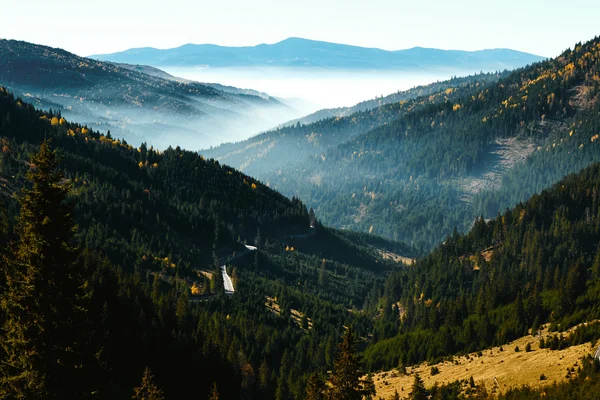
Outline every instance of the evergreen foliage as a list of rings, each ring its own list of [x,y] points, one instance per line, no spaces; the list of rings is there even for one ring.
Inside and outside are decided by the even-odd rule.
[[[333,400],[360,400],[364,398],[370,398],[375,395],[375,388],[370,378],[363,378],[359,357],[355,354],[356,348],[356,339],[355,334],[352,328],[348,328],[345,333],[339,346],[334,366],[334,370],[329,379],[329,387],[327,393],[327,398]]]
[[[19,201],[21,209],[16,228],[17,240],[11,244],[9,254],[3,257],[3,274],[6,280],[6,288],[0,303],[3,319],[0,347],[0,392],[4,398],[42,398],[55,399],[83,398],[91,395],[93,389],[84,385],[90,381],[84,376],[90,365],[85,332],[87,328],[86,317],[90,290],[77,261],[77,252],[73,239],[76,228],[73,213],[73,204],[66,199],[71,188],[58,167],[59,159],[55,151],[51,150],[49,142],[45,141],[41,146],[39,153],[31,157],[31,169],[26,176],[32,185],[32,189],[24,189]]]
[[[383,105],[348,116],[327,119],[309,124],[283,128],[237,144],[223,146],[223,152],[207,153],[230,165],[241,167],[282,193],[300,198],[317,213],[322,223],[373,233],[409,243],[427,251],[441,243],[456,228],[461,232],[468,231],[477,217],[491,218],[557,182],[565,176],[600,160],[600,111],[598,72],[600,65],[600,40],[596,38],[586,43],[579,43],[556,58],[531,65],[491,79],[477,77],[401,101]],[[267,155],[258,157],[254,145],[268,147]],[[277,145],[286,148],[289,154],[277,150]]]
[[[148,367],[146,367],[140,385],[134,389],[134,393],[131,399],[138,400],[164,400],[163,392],[159,389],[154,380],[154,376],[151,371]]]
[[[366,336],[379,294],[377,287],[396,266],[382,258],[379,250],[411,252],[408,246],[362,234],[352,234],[317,226],[310,229],[308,211],[298,199],[287,199],[240,172],[177,148],[159,152],[142,144],[139,149],[66,120],[53,111],[40,112],[0,87],[0,177],[1,181],[0,202],[7,212],[9,230],[2,238],[18,244],[19,231],[13,230],[20,206],[10,195],[23,187],[30,191],[34,185],[26,179],[30,166],[27,154],[39,150],[39,144],[47,136],[62,155],[60,187],[71,188],[65,195],[65,204],[71,204],[78,231],[63,230],[81,250],[72,255],[88,285],[84,318],[94,330],[84,329],[86,350],[78,354],[89,358],[81,372],[94,370],[90,394],[117,399],[131,398],[132,388],[139,386],[139,372],[147,366],[157,373],[165,398],[185,398],[198,393],[209,394],[213,383],[217,381],[221,398],[238,398],[243,396],[303,398],[309,376],[316,370],[323,374],[333,366],[336,342],[344,327],[353,324],[361,334]],[[226,296],[217,290],[212,294],[206,273],[225,263],[235,281],[235,296]],[[252,254],[242,243],[253,244],[259,230],[261,247]],[[3,256],[17,263],[15,245],[9,253],[0,247]],[[350,313],[348,310],[369,307],[369,313]],[[274,299],[276,309],[269,309],[267,299]],[[325,272],[319,274],[323,258],[327,265]],[[6,292],[3,279],[0,292]]]
[[[409,396],[410,400],[427,400],[428,396],[428,392],[425,388],[424,383],[422,379],[418,373],[416,373],[413,382]]]

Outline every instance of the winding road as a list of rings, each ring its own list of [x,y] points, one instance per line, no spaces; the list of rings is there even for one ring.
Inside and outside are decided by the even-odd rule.
[[[226,267],[224,264],[221,268],[223,278],[224,286],[225,293],[230,295],[234,293],[235,291],[233,284],[231,279],[227,273]]]
[[[221,266],[221,270],[223,279],[225,294],[232,295],[236,292],[231,279],[227,272],[226,266],[225,264]],[[258,250],[255,246],[245,245],[247,250],[233,257],[228,258],[227,261],[228,262],[238,257],[240,257],[250,252]]]

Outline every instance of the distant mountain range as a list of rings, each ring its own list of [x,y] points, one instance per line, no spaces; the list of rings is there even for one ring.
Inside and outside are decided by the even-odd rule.
[[[321,221],[337,227],[368,232],[411,243],[418,247],[428,249],[443,241],[456,228],[466,232],[478,215],[490,218],[556,182],[569,172],[575,172],[600,159],[598,135],[600,102],[597,69],[600,64],[600,38],[565,52],[558,57],[509,72],[487,73],[435,83],[344,108],[322,110],[279,128],[238,143],[231,143],[200,151],[205,156],[239,169],[286,195],[300,198],[313,208]]]
[[[474,51],[443,50],[417,47],[404,50],[391,51],[296,38],[290,38],[274,44],[264,44],[248,47],[230,47],[207,44],[188,44],[175,48],[163,50],[149,47],[132,49],[117,53],[89,56],[96,60],[133,64],[145,64],[160,67],[187,67],[196,66],[219,67],[313,67],[333,69],[390,70],[443,70],[447,69],[490,70],[514,69],[544,59],[536,55],[508,49],[494,49]]]
[[[261,131],[300,115],[293,107],[265,93],[215,84],[206,84],[177,78],[155,68],[102,62],[78,56],[63,50],[15,40],[0,40],[0,85],[6,86],[38,107],[59,111],[69,119],[103,131],[108,130],[134,144],[145,141],[159,148],[178,145],[193,149],[219,144],[224,141],[246,139],[250,133]]]

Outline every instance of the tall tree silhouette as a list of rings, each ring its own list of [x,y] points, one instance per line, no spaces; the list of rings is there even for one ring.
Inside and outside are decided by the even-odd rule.
[[[138,400],[163,400],[164,396],[162,390],[158,388],[154,380],[154,376],[151,371],[148,367],[146,367],[139,387],[134,388],[134,393],[131,399]]]
[[[412,400],[426,400],[428,396],[427,390],[425,388],[424,383],[422,379],[418,373],[415,375],[413,383],[409,397]]]
[[[83,336],[88,290],[77,263],[77,249],[71,244],[76,227],[73,216],[73,204],[67,200],[70,188],[59,168],[59,157],[50,147],[50,143],[46,140],[41,146],[39,152],[31,157],[31,168],[27,176],[32,185],[30,189],[23,189],[20,201],[21,211],[15,227],[19,240],[12,243],[9,253],[3,260],[3,274],[6,281],[6,288],[1,300],[0,305],[4,318],[0,343],[0,397],[15,399],[34,398],[57,399],[84,398],[92,392],[83,379],[86,365]]]
[[[361,379],[362,373],[359,359],[355,353],[355,335],[352,328],[348,328],[341,342],[338,347],[338,354],[335,361],[334,370],[329,380],[330,387],[326,396],[332,400],[359,400],[363,398],[370,398],[375,395],[375,390],[370,379]]]

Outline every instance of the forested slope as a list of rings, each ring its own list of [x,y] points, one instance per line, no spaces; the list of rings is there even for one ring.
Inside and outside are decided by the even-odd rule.
[[[282,169],[269,175],[260,175],[261,179],[283,193],[297,196],[314,208],[321,219],[330,225],[362,230],[413,243],[419,247],[430,248],[439,242],[456,227],[463,232],[471,226],[476,216],[483,215],[488,218],[554,183],[570,172],[575,172],[600,159],[597,136],[600,131],[599,73],[600,40],[596,39],[565,52],[560,57],[517,70],[497,82],[480,88],[460,89],[439,101],[422,98],[404,104],[409,108],[397,118],[315,156],[311,160]]]
[[[29,173],[40,169],[29,157],[46,138],[62,158],[59,169],[65,173],[52,185],[67,185],[67,199],[75,204],[74,259],[86,283],[85,316],[72,323],[88,327],[85,369],[87,388],[103,398],[130,398],[147,365],[155,374],[154,382],[163,390],[166,398],[207,397],[215,381],[222,398],[273,398],[303,398],[307,379],[312,372],[331,369],[339,337],[346,326],[353,325],[362,337],[367,337],[372,322],[365,310],[374,308],[377,302],[376,288],[397,265],[384,260],[381,250],[412,257],[411,247],[363,234],[348,234],[323,227],[299,200],[286,198],[251,178],[217,162],[177,148],[160,152],[143,145],[137,148],[77,124],[69,123],[59,113],[38,111],[3,88],[0,92],[0,210],[7,210],[0,233],[0,244],[13,243],[0,252],[12,264],[31,253],[17,249],[24,225],[18,222],[20,188],[31,188]],[[219,265],[226,262],[237,291],[232,297],[223,294]],[[243,243],[255,244],[259,250],[235,259],[230,257],[245,250]],[[2,309],[0,321],[11,315],[11,307]],[[6,299],[10,290],[0,285],[0,297]],[[2,269],[2,275],[11,276],[13,269]],[[33,218],[34,224],[44,224],[44,220]],[[3,370],[3,379],[11,374]]]
[[[0,40],[0,83],[13,91],[17,92],[39,108],[60,110],[69,119],[104,131],[108,129],[138,146],[141,142],[148,142],[163,150],[170,145],[196,149],[239,138],[245,138],[253,132],[259,132],[297,115],[296,111],[280,101],[267,95],[215,87],[191,81],[171,79],[150,71],[81,57],[63,50],[14,40]]]
[[[315,159],[327,157],[329,151],[346,142],[377,127],[385,125],[416,108],[432,103],[451,101],[460,95],[498,80],[504,74],[482,74],[463,78],[458,78],[408,90],[379,99],[364,102],[346,109],[323,110],[274,130],[262,133],[242,142],[226,143],[216,147],[199,151],[204,155],[241,170],[261,180],[272,179],[276,182],[284,178],[288,171],[302,170],[314,163]],[[271,178],[275,173],[281,174],[281,179]],[[313,181],[318,184],[318,176]]]
[[[358,112],[375,109],[387,104],[404,101],[420,97],[430,96],[446,90],[450,88],[454,88],[478,82],[481,84],[494,82],[504,76],[508,75],[510,71],[504,71],[500,73],[484,73],[472,75],[464,77],[455,77],[448,80],[435,82],[430,84],[417,86],[413,88],[388,95],[369,100],[363,101],[351,107],[344,107],[325,109],[316,112],[301,118],[285,123],[284,126],[294,125],[298,122],[303,125],[307,125],[325,119],[339,117],[346,117]]]
[[[429,255],[390,277],[385,284],[385,292],[381,299],[382,317],[375,323],[373,344],[365,351],[365,363],[370,369],[391,368],[400,365],[408,365],[424,360],[434,361],[453,354],[470,352],[501,344],[536,331],[542,324],[550,322],[552,330],[564,330],[578,323],[599,319],[598,292],[600,288],[600,254],[597,245],[600,240],[600,164],[595,164],[574,175],[570,175],[556,185],[488,222],[478,219],[468,234],[462,235],[455,233]],[[578,330],[564,341],[546,345],[560,347],[591,341],[600,337],[597,323]]]

